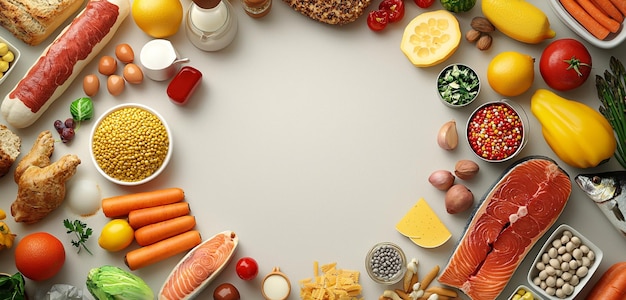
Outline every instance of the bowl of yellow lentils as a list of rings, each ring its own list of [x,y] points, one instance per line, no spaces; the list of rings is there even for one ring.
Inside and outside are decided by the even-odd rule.
[[[126,103],[111,108],[99,117],[92,129],[90,141],[90,151],[92,159],[98,171],[106,178],[112,182],[125,186],[139,185],[150,181],[159,175],[166,167],[171,157],[172,151],[172,134],[164,118],[156,111],[142,104]]]

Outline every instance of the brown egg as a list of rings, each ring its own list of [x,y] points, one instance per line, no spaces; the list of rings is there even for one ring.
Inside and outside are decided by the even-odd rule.
[[[140,67],[133,63],[128,63],[128,64],[124,66],[123,72],[123,76],[125,80],[132,84],[138,84],[142,82],[143,80],[143,73]]]
[[[125,85],[125,82],[122,76],[117,75],[113,74],[115,75],[110,75],[107,80],[107,88],[110,94],[114,96],[116,96],[122,93],[124,89]]]
[[[124,43],[122,44],[118,44],[115,49],[115,54],[116,56],[121,62],[126,63],[132,63],[134,60],[134,52],[132,48],[129,44]]]
[[[99,79],[96,74],[90,74],[86,76],[85,76],[83,80],[83,89],[86,95],[90,97],[93,97],[98,91],[100,86],[100,82]]]
[[[106,55],[102,57],[101,58],[99,62],[98,69],[100,73],[107,76],[111,75],[115,73],[117,69],[117,61],[113,57]]]

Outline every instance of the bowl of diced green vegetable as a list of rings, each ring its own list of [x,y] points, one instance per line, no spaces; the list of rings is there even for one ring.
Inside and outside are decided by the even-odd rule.
[[[437,92],[442,102],[449,107],[458,108],[466,106],[473,102],[479,94],[481,85],[479,76],[472,68],[464,64],[452,64],[447,66],[441,71],[437,77]]]

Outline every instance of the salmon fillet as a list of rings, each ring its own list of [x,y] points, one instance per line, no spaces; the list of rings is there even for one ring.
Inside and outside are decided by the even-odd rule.
[[[552,160],[544,157],[533,156],[519,161],[508,169],[483,198],[469,222],[464,233],[450,259],[438,279],[440,283],[458,288],[474,300],[494,300],[502,291],[521,262],[536,242],[556,221],[565,207],[571,192],[571,182],[568,174]]]
[[[227,263],[235,249],[237,244],[237,236],[232,232],[223,232],[202,243],[191,251],[175,268],[169,276],[159,294],[158,299],[165,300],[174,300],[185,299],[198,292],[200,287],[214,274],[220,270]]]

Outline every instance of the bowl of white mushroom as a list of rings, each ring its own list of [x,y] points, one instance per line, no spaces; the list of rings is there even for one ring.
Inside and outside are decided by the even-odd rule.
[[[543,246],[536,257],[532,266],[528,274],[528,281],[531,287],[537,291],[537,293],[546,299],[552,299],[556,300],[561,299],[574,299],[578,293],[582,290],[598,267],[603,257],[603,251],[595,245],[583,235],[567,224],[562,224],[554,230]]]

